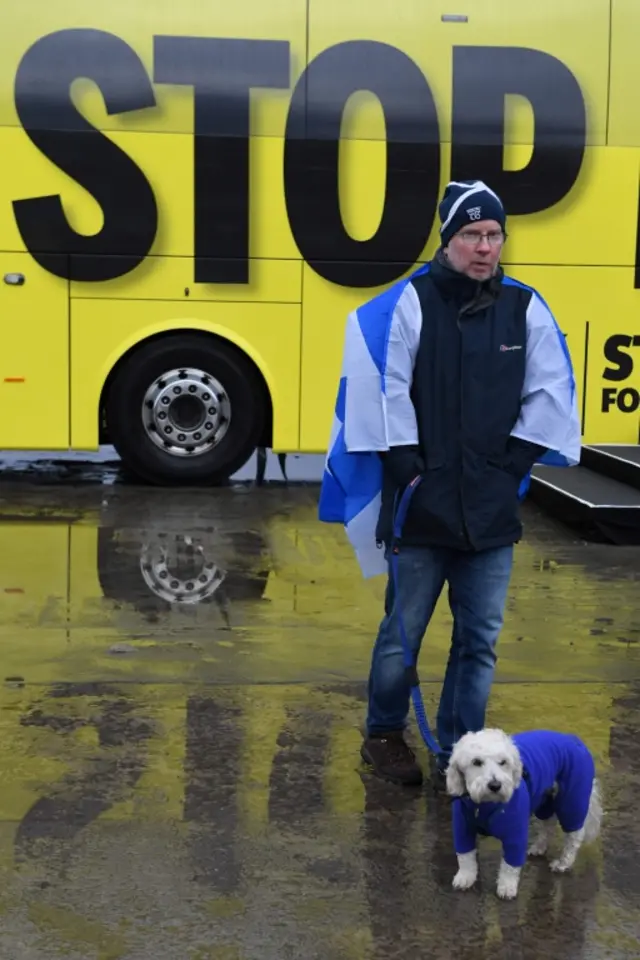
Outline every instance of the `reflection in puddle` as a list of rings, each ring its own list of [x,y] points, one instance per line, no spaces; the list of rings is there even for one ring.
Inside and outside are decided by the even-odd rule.
[[[160,534],[155,541],[142,543],[140,557],[140,570],[145,583],[156,596],[170,603],[197,604],[213,596],[224,581],[225,575],[213,561],[207,561],[203,544],[196,544],[190,536],[177,536],[169,539],[164,535]]]
[[[20,487],[15,497],[5,497],[0,510],[0,636],[5,676],[36,682],[76,679],[194,680],[224,682],[361,681],[366,675],[382,605],[383,579],[363,580],[341,529],[316,523],[316,493],[313,488],[266,489],[232,488],[219,491],[164,491],[135,488],[66,490]],[[638,549],[574,543],[533,510],[528,510],[527,538],[518,548],[499,651],[498,680],[626,680],[640,675],[640,618],[637,608]],[[441,600],[427,635],[421,673],[426,681],[442,677],[449,639],[450,620],[445,598]]]
[[[499,906],[491,881],[469,896],[455,897],[449,886],[455,868],[447,800],[382,784],[360,768],[358,753],[371,646],[381,609],[383,581],[362,581],[341,530],[316,524],[316,492],[311,489],[185,491],[41,489],[6,491],[0,509],[0,625],[4,686],[0,687],[0,956],[29,958],[262,957],[367,958],[500,958],[549,955],[565,958],[636,957],[640,926],[639,823],[632,801],[640,789],[640,629],[637,599],[640,550],[572,543],[532,510],[527,515],[527,539],[518,549],[489,720],[513,730],[539,725],[578,730],[593,750],[602,777],[606,811],[602,843],[582,853],[573,876],[557,879],[543,862],[526,866],[517,904]],[[438,609],[424,647],[422,675],[429,681],[441,678],[451,626],[445,597]],[[492,878],[500,853],[488,840],[482,849],[482,873]],[[427,681],[424,699],[434,709],[438,686]]]

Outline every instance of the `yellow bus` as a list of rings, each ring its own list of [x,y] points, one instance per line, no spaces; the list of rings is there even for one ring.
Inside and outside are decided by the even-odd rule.
[[[279,452],[322,452],[327,446],[340,367],[346,314],[434,253],[438,235],[437,202],[448,179],[482,178],[503,198],[509,214],[505,269],[541,291],[563,327],[576,369],[585,442],[637,443],[640,423],[640,267],[639,240],[640,113],[635,102],[640,76],[634,40],[640,33],[638,0],[540,0],[532,5],[502,0],[292,0],[219,2],[35,0],[16,5],[0,0],[3,28],[0,38],[0,314],[2,318],[0,448],[87,451],[112,442],[129,468],[153,484],[214,483],[230,476],[262,445]]]

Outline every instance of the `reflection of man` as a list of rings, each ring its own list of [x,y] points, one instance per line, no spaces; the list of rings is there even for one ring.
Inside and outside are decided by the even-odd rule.
[[[549,462],[576,464],[580,457],[580,433],[572,371],[563,337],[545,303],[535,291],[505,277],[499,263],[505,237],[505,212],[499,198],[482,182],[449,183],[440,206],[441,246],[431,263],[349,316],[335,425],[321,493],[320,519],[344,522],[366,573],[381,572],[369,559],[374,539],[390,547],[394,501],[415,476],[423,476],[411,500],[398,555],[398,584],[388,580],[385,609],[372,657],[366,737],[361,755],[383,777],[402,783],[420,783],[423,775],[403,737],[410,697],[397,616],[401,609],[409,644],[416,657],[438,598],[446,581],[454,622],[452,642],[437,718],[438,738],[443,752],[437,763],[442,775],[455,741],[468,731],[483,728],[512,563],[513,545],[522,536],[517,504],[532,465],[550,450],[556,455]]]

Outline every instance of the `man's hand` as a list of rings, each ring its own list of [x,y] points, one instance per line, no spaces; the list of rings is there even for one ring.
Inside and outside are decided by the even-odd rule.
[[[398,487],[403,488],[424,471],[424,464],[419,454],[419,447],[416,445],[392,447],[389,451],[380,454],[385,471]]]
[[[520,482],[527,475],[537,460],[546,452],[547,448],[516,437],[510,437],[506,447],[506,452],[503,464],[503,469],[510,473]]]

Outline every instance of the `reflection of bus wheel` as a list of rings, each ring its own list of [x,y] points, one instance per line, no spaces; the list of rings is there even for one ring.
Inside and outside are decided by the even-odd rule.
[[[229,533],[226,538],[231,567],[221,579],[218,573],[216,543],[200,540],[191,551],[191,537],[169,532],[135,531],[128,542],[122,540],[123,528],[107,526],[98,529],[97,558],[98,577],[104,597],[118,604],[129,604],[150,621],[157,620],[159,614],[167,612],[174,606],[183,606],[184,595],[189,595],[188,582],[204,587],[195,605],[257,603],[263,599],[269,577],[270,565],[266,557],[266,545],[261,535],[253,531]],[[164,579],[162,565],[156,565],[153,577],[145,576],[144,567],[161,554],[163,545],[168,547],[168,575],[175,574],[173,580],[185,581],[187,588],[180,600],[175,593],[176,588],[168,577]],[[169,592],[154,590],[155,572],[159,582],[168,582]]]
[[[119,365],[109,386],[106,407],[107,424],[111,440],[125,464],[146,481],[162,485],[222,482],[238,470],[252,455],[263,433],[267,403],[266,390],[257,372],[236,348],[225,342],[192,332],[152,341],[134,352]]]

